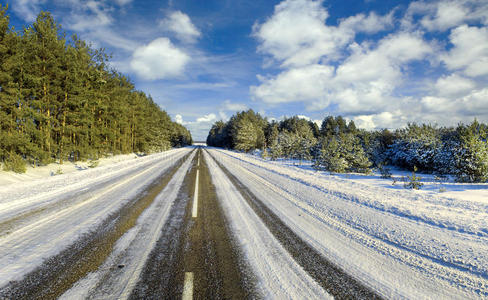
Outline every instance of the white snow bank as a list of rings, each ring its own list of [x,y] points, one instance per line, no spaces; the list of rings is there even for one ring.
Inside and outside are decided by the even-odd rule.
[[[475,298],[488,296],[488,204],[483,199],[476,201],[449,198],[432,191],[414,191],[396,187],[384,187],[361,178],[362,175],[345,175],[337,176],[259,159],[245,154],[221,150],[210,150],[212,155],[224,165],[287,224],[293,230],[325,256],[349,273],[388,298]]]
[[[45,166],[32,167],[32,166],[28,164],[26,173],[16,173],[12,171],[5,171],[0,168],[0,187],[15,183],[23,183],[37,179],[53,176],[56,176],[60,174],[66,174],[86,170],[90,168],[91,161],[77,161],[79,162],[64,161],[63,164],[59,164],[59,162],[51,163]],[[124,154],[100,158],[98,161],[97,167],[101,167],[120,162],[140,157],[136,154],[132,153],[130,154]]]

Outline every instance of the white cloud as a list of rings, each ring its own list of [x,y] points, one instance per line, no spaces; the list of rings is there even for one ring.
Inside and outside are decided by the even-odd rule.
[[[435,84],[435,88],[438,94],[442,96],[457,96],[462,95],[472,90],[476,87],[476,83],[474,81],[456,74],[450,74],[452,75],[440,77]]]
[[[376,81],[380,79],[392,83],[397,80],[401,75],[401,67],[408,62],[421,59],[431,52],[432,48],[420,37],[406,33],[398,33],[386,37],[380,40],[376,49],[368,49],[367,44],[362,46],[353,44],[352,48],[354,49],[352,55],[345,60],[345,62],[338,66],[337,71],[338,80],[345,83],[349,82],[351,83]]]
[[[462,25],[454,29],[453,29],[449,37],[450,41],[454,46],[448,53],[442,56],[441,59],[449,70],[463,70],[464,73],[469,76],[480,76],[488,74],[488,31],[487,27],[482,27],[480,28],[473,26]]]
[[[314,64],[303,67],[297,67],[286,70],[274,77],[259,77],[261,84],[250,88],[250,92],[254,99],[273,104],[291,102],[303,102],[308,110],[319,110],[327,108],[330,104],[335,104],[341,113],[357,114],[372,112],[390,107],[395,103],[393,95],[396,88],[402,85],[404,78],[403,67],[410,62],[423,59],[433,51],[430,45],[417,35],[400,32],[381,39],[373,49],[369,43],[351,45],[351,55],[336,67],[320,64]]]
[[[420,103],[424,112],[433,113],[442,113],[450,111],[455,107],[454,102],[449,99],[444,97],[432,96],[426,96],[421,98]]]
[[[447,97],[427,96],[421,98],[421,104],[424,112],[450,118],[452,117],[457,118],[467,117],[468,119],[474,116],[486,116],[488,113],[488,88],[470,91],[461,97],[451,98]],[[452,120],[448,123],[452,124]]]
[[[385,128],[395,128],[401,126],[405,121],[402,112],[398,111],[392,112],[383,112],[375,114],[365,115],[361,115],[353,117],[353,120],[356,126],[369,130]]]
[[[291,69],[283,72],[274,78],[270,77],[265,77],[259,76],[258,78],[262,83],[258,86],[252,86],[250,89],[252,97],[256,100],[261,100],[265,102],[274,104],[288,102],[295,102],[299,101],[308,102],[316,101],[320,102],[321,106],[326,107],[328,104],[327,93],[328,95],[328,81],[332,78],[334,70],[329,66],[315,64],[309,66]]]
[[[311,120],[311,118],[307,116],[303,115],[296,115],[296,117],[300,118],[298,119],[303,119],[309,121]]]
[[[328,18],[328,13],[322,5],[323,1],[297,0],[286,0],[275,6],[274,14],[262,24],[255,24],[253,28],[253,36],[257,38],[260,42],[258,49],[260,53],[269,54],[278,61],[282,62],[282,66],[304,66],[312,63],[316,63],[325,58],[329,59],[338,55],[338,50],[349,42],[354,37],[354,33],[351,29],[326,26],[324,21]]]
[[[34,22],[37,16],[41,9],[40,10],[40,5],[46,2],[46,0],[17,0],[12,3],[11,7],[12,9],[16,14],[18,16],[24,20],[28,22]]]
[[[73,7],[75,10],[71,15],[67,23],[69,29],[79,32],[89,31],[92,30],[96,30],[109,25],[113,23],[113,18],[109,15],[110,8],[105,7],[102,2],[92,1],[86,1],[83,5],[77,4]]]
[[[183,126],[184,123],[182,115],[178,114],[176,115],[175,116],[175,122],[179,124],[182,124]]]
[[[416,2],[411,4],[399,27],[392,12],[382,17],[373,13],[357,15],[340,20],[338,27],[325,25],[327,13],[321,1],[305,0],[286,0],[276,6],[273,15],[262,24],[255,25],[253,33],[259,43],[258,52],[271,56],[281,69],[277,74],[258,75],[259,85],[249,87],[253,99],[275,106],[281,103],[300,102],[309,110],[318,111],[326,109],[353,119],[361,127],[370,129],[377,128],[393,128],[405,125],[407,121],[426,122],[436,122],[442,125],[451,125],[461,121],[469,121],[474,115],[483,120],[488,118],[488,90],[485,86],[488,72],[488,29],[485,24],[488,14],[484,17],[472,7],[486,7],[481,1],[459,1],[453,4],[436,2]],[[425,30],[451,30],[448,36],[449,46],[427,34]],[[345,33],[343,43],[331,43],[329,48],[323,47],[325,31],[333,33],[324,40],[333,41],[334,33]],[[380,38],[365,39],[360,43],[355,41],[356,33],[360,32],[375,33],[388,32]],[[407,27],[405,20],[411,22]]]
[[[226,121],[228,120],[228,116],[227,115],[223,110],[219,110],[219,116],[221,120]]]
[[[488,87],[480,90],[475,90],[470,93],[461,99],[459,107],[466,115],[473,116],[488,116]]]
[[[461,4],[463,3],[453,1],[446,2],[439,2],[435,4],[435,11],[434,15],[430,15],[423,17],[420,23],[426,28],[430,30],[436,30],[443,31],[450,28],[461,24],[467,17],[469,13],[469,9]]]
[[[412,104],[410,99],[397,95],[396,91],[403,86],[409,77],[408,72],[411,62],[422,61],[434,55],[434,47],[424,39],[421,32],[396,31],[376,41],[366,40],[360,44],[353,41],[357,32],[375,33],[394,27],[393,12],[381,17],[372,12],[368,14],[360,14],[341,20],[337,27],[324,25],[328,14],[321,1],[305,0],[286,0],[275,7],[274,14],[261,25],[255,25],[253,32],[259,42],[258,51],[272,56],[284,70],[276,75],[258,76],[260,84],[249,88],[253,99],[274,105],[281,103],[300,102],[304,104],[307,110],[321,110],[332,107],[338,113],[353,116],[378,115],[368,121],[388,125],[396,120],[402,120],[398,112],[405,107],[405,103]],[[334,39],[339,34],[342,39]],[[385,110],[388,114],[379,115]]]
[[[222,106],[222,109],[226,111],[243,111],[248,109],[247,105],[240,103],[233,103],[229,100],[225,100]]]
[[[202,117],[197,118],[196,121],[196,122],[201,123],[208,123],[216,121],[217,119],[216,115],[213,112]]]
[[[467,22],[479,22],[485,25],[488,25],[488,2],[481,0],[440,0],[438,1],[418,1],[410,3],[405,17],[402,21],[404,28],[411,28],[420,26],[430,31],[445,31],[463,24]],[[416,24],[415,20],[417,16],[420,16],[420,21]]]
[[[190,58],[186,53],[174,46],[168,38],[162,37],[154,40],[148,44],[139,47],[134,51],[131,63],[130,64],[133,71],[142,78],[152,80],[178,77],[182,75],[184,71],[185,65],[189,62]]]
[[[171,32],[175,33],[176,37],[180,40],[186,43],[194,43],[201,35],[200,31],[196,27],[191,21],[188,15],[185,14],[180,11],[176,11],[171,13],[168,17],[160,21],[159,26]]]
[[[367,15],[361,13],[354,16],[349,17],[340,21],[340,27],[349,28],[355,32],[376,33],[387,29],[393,27],[393,13],[390,13],[384,16],[379,16],[374,12],[372,12]]]

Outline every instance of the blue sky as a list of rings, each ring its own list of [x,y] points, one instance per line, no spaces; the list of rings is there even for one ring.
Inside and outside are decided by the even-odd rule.
[[[30,24],[41,10],[50,11],[68,34],[73,33],[112,54],[112,66],[130,77],[138,89],[147,93],[177,121],[188,127],[196,140],[204,140],[213,121],[230,117],[236,111],[251,108],[269,118],[279,119],[285,116],[299,115],[319,122],[328,114],[343,115],[365,129],[402,127],[408,122],[421,122],[454,125],[461,121],[468,122],[475,118],[488,122],[488,2],[483,0],[405,1],[356,0],[323,1],[307,0],[264,1],[219,0],[191,1],[180,0],[158,1],[114,0],[1,0],[2,5],[8,2],[12,25],[19,29]]]

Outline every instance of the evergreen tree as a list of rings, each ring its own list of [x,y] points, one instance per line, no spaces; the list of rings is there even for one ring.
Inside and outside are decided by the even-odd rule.
[[[488,133],[487,127],[475,121],[468,126],[462,125],[462,124],[458,126],[457,131],[459,138],[459,143],[458,148],[455,154],[455,171],[458,181],[465,182],[484,182],[488,181],[488,143],[487,141]]]
[[[65,159],[76,160],[99,157],[104,155],[121,153],[162,151],[172,146],[183,146],[192,142],[191,136],[188,130],[182,126],[171,121],[167,113],[161,110],[151,97],[134,90],[133,84],[121,74],[108,69],[107,64],[109,57],[103,50],[93,50],[83,41],[74,36],[68,41],[64,33],[49,13],[41,12],[34,23],[25,29],[21,35],[11,29],[5,7],[0,6],[0,158],[5,168],[20,171],[25,170],[25,160],[35,165],[42,164],[58,159],[61,164]]]

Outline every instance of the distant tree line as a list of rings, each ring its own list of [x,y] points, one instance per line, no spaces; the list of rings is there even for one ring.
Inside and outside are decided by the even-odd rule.
[[[9,25],[9,18],[6,12],[7,8],[0,5],[0,160],[4,165],[4,169],[25,170],[25,162],[37,165],[45,164],[57,159],[61,164],[65,160],[82,160],[108,154],[160,151],[170,148],[191,144],[192,139],[189,131],[181,125],[171,121],[170,117],[151,98],[141,91],[136,91],[133,84],[128,78],[108,67],[108,57],[103,50],[95,50],[74,35],[70,40],[49,13],[41,12],[34,23],[19,33]]]
[[[403,128],[392,131],[388,130],[369,131],[356,128],[354,121],[347,122],[343,117],[328,116],[322,122],[320,127],[313,122],[297,117],[286,118],[280,122],[268,120],[251,110],[234,114],[228,122],[218,121],[211,128],[206,142],[210,146],[228,148],[247,152],[256,149],[262,149],[263,156],[268,156],[272,159],[285,158],[300,160],[312,160],[314,168],[337,172],[370,172],[371,168],[392,165],[413,171],[417,169],[424,172],[455,175],[458,181],[467,182],[488,182],[488,126],[475,120],[470,125],[460,124],[456,127],[441,127],[424,124],[420,125],[412,123]]]

